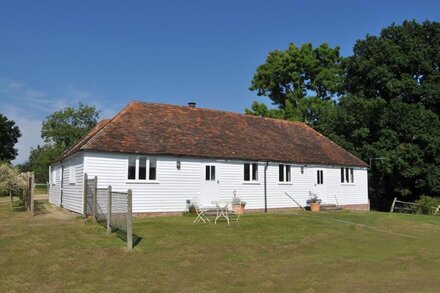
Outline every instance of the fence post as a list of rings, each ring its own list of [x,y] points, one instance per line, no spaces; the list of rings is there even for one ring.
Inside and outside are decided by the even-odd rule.
[[[109,184],[107,194],[107,232],[109,235],[112,231],[111,224],[112,204],[112,188]]]
[[[127,193],[127,245],[128,251],[131,251],[132,249],[133,244],[132,235],[132,191],[130,188]]]
[[[31,178],[30,195],[30,208],[32,216],[34,216],[35,215],[34,210],[34,197],[35,179],[35,175],[33,171],[31,174]]]
[[[87,185],[88,177],[87,173],[84,173],[83,184],[83,218],[86,218],[87,216]]]
[[[394,198],[390,211],[391,214],[394,210],[394,208],[397,198],[398,197]]]
[[[97,176],[95,176],[94,178],[94,182],[93,199],[93,221],[96,222],[97,212]]]

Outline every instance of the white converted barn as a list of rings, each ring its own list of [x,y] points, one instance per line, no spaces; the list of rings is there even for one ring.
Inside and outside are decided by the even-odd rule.
[[[83,211],[83,184],[85,172],[90,176],[98,176],[98,188],[105,188],[110,184],[114,191],[133,191],[133,213],[180,212],[186,209],[187,201],[197,197],[203,204],[216,200],[231,201],[234,193],[247,203],[246,209],[266,209],[291,208],[296,206],[284,193],[289,194],[301,204],[305,206],[311,192],[316,193],[324,203],[333,203],[353,209],[368,209],[368,191],[367,164],[343,149],[305,124],[200,108],[193,105],[187,107],[140,102],[132,102],[111,119],[102,121],[82,139],[51,166],[49,201],[53,204],[78,213]]]

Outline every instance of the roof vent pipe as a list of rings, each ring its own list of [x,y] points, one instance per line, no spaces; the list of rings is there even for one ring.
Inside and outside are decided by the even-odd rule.
[[[196,103],[194,102],[189,102],[188,105],[188,107],[195,108],[196,107]]]

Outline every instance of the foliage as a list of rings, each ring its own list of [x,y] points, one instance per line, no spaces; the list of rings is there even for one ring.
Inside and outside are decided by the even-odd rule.
[[[438,115],[440,111],[440,73],[439,69],[440,59],[440,23],[427,21],[420,24],[414,21],[405,21],[400,25],[393,24],[382,30],[379,36],[368,36],[363,40],[357,41],[354,47],[354,55],[348,58],[347,65],[346,88],[350,93],[362,96],[368,99],[379,97],[387,101],[396,100],[413,104],[421,104]]]
[[[440,204],[440,199],[428,196],[423,195],[416,202],[418,204],[417,213],[431,215],[433,214],[435,210]]]
[[[192,204],[188,204],[187,207],[189,213],[195,214],[196,212],[196,207],[194,203],[190,203]]]
[[[307,200],[307,204],[314,203],[321,203],[322,200],[320,199],[319,198],[317,194],[315,193],[309,192],[309,199]]]
[[[290,44],[287,50],[283,51],[277,50],[269,53],[265,64],[259,66],[253,78],[250,90],[257,91],[258,96],[268,96],[274,105],[278,106],[278,109],[270,110],[265,105],[254,102],[251,109],[245,110],[249,114],[299,121],[313,121],[320,112],[322,108],[332,107],[331,98],[340,93],[343,85],[343,59],[339,53],[339,47],[331,48],[325,43],[314,49],[312,44],[308,43],[298,47],[294,44]]]
[[[42,146],[37,146],[37,148],[30,149],[31,151],[28,164],[29,164],[31,169],[34,173],[36,182],[41,183],[47,183],[49,180],[49,166],[57,159],[62,155],[63,149],[61,145],[53,144],[45,144]]]
[[[13,120],[8,120],[6,116],[0,114],[0,161],[4,160],[9,161],[14,160],[18,153],[14,147],[17,142],[19,137],[21,137],[21,133],[18,127]]]
[[[65,148],[68,148],[85,135],[86,135],[89,130],[95,126],[99,117],[99,111],[96,110],[95,106],[88,106],[80,103],[78,108],[68,107],[53,113],[47,117],[46,121],[43,122],[41,136],[47,142],[52,142]]]
[[[15,194],[19,194],[27,188],[27,184],[26,177],[16,168],[6,163],[2,163],[0,166],[0,189],[6,190],[9,193]]]
[[[414,200],[425,194],[440,196],[440,52],[440,23],[426,21],[420,24],[415,21],[405,21],[400,25],[393,24],[382,30],[379,36],[369,36],[356,42],[352,56],[345,59],[334,58],[324,66],[330,91],[317,91],[316,97],[305,97],[314,87],[307,87],[306,71],[302,65],[303,56],[309,56],[308,60],[312,59],[309,54],[303,53],[294,54],[290,52],[302,52],[291,46],[286,52],[275,51],[271,53],[265,63],[258,68],[251,86],[251,90],[258,90],[258,95],[267,95],[278,108],[270,109],[266,105],[255,102],[250,110],[246,108],[246,113],[273,118],[304,121],[346,149],[367,162],[371,160],[372,164],[369,174],[369,192],[373,208],[388,208],[393,197],[403,197],[407,200]],[[330,94],[335,94],[339,97],[336,103],[328,104]],[[291,107],[291,101],[300,96],[297,103]],[[333,52],[335,57],[339,49],[335,48]],[[307,104],[312,99],[315,104]],[[298,79],[298,75],[305,79]]]

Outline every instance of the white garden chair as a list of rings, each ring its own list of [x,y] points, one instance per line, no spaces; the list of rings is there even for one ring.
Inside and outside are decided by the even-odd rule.
[[[199,222],[202,221],[203,223],[210,222],[210,221],[207,215],[207,210],[203,209],[199,202],[198,198],[193,198],[195,199],[191,200],[191,204],[194,206],[197,216],[193,223]]]

